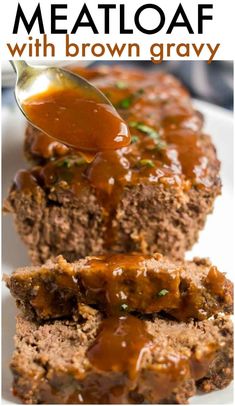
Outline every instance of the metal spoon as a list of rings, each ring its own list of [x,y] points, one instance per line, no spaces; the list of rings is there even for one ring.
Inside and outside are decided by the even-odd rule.
[[[111,103],[102,92],[92,85],[86,80],[79,75],[69,72],[64,69],[52,66],[38,66],[36,67],[29,65],[24,61],[10,61],[17,75],[15,90],[15,98],[20,109],[28,121],[32,122],[27,115],[23,107],[23,102],[28,98],[39,93],[46,91],[50,87],[67,88],[75,87],[82,88],[85,92],[88,98],[93,99],[100,103],[110,105],[115,110]]]
[[[84,153],[89,152],[94,157],[96,153],[105,150],[115,150],[123,147],[129,145],[131,138],[130,132],[127,125],[123,120],[105,95],[83,78],[77,75],[57,67],[33,67],[29,65],[24,61],[14,61],[12,64],[17,73],[17,80],[15,90],[15,96],[19,107],[29,122],[46,134],[69,147]],[[30,100],[45,94],[51,91],[55,99],[51,99],[47,105],[43,99],[30,108]],[[60,96],[57,104],[56,94]],[[48,114],[51,116],[48,121]]]

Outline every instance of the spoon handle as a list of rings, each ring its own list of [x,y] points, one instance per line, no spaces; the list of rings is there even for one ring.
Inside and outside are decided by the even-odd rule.
[[[20,61],[14,60],[16,61],[10,61],[10,62],[18,76],[20,76],[23,72],[28,66],[28,64],[24,61]]]

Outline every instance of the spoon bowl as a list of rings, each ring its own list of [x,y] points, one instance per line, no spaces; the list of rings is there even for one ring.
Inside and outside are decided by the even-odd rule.
[[[15,88],[15,97],[18,105],[22,112],[26,117],[28,121],[31,121],[24,109],[23,104],[25,100],[39,93],[45,92],[50,87],[61,89],[70,88],[78,88],[82,89],[84,94],[86,94],[87,98],[95,100],[100,103],[112,106],[111,102],[107,98],[102,92],[82,77],[65,69],[52,66],[33,66],[29,65],[24,61],[10,61],[17,75],[17,78]]]
[[[123,147],[129,145],[131,139],[129,130],[126,124],[111,103],[102,92],[86,80],[78,75],[57,67],[35,67],[29,66],[25,61],[16,61],[12,63],[17,73],[17,80],[15,90],[15,96],[19,107],[27,119],[32,125],[58,141],[68,146],[81,152],[90,152],[92,157],[99,151],[108,150],[115,150]]]

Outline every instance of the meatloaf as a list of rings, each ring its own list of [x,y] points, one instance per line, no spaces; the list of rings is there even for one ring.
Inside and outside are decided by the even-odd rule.
[[[194,395],[196,387],[207,392],[227,386],[232,379],[233,367],[232,324],[224,317],[191,323],[177,322],[154,317],[144,320],[129,315],[118,319],[109,326],[109,319],[103,319],[100,313],[89,308],[81,311],[83,315],[79,322],[68,320],[59,320],[40,323],[28,320],[18,315],[15,342],[16,347],[11,363],[11,369],[14,376],[13,393],[27,404],[47,403],[51,404],[118,403],[175,403],[184,404],[188,402],[188,398]],[[112,334],[112,345],[110,345],[110,334]]]
[[[187,320],[191,318],[202,320],[220,312],[232,312],[232,283],[207,260],[197,258],[193,260],[174,264],[159,253],[152,256],[136,254],[128,255],[118,254],[96,257],[89,257],[70,264],[61,256],[49,261],[41,266],[26,267],[18,269],[10,276],[6,276],[7,285],[26,315],[34,318],[45,319],[69,316],[77,313],[79,303],[96,306],[106,314],[110,315],[125,314],[131,312],[150,313],[163,311],[179,320]]]
[[[61,254],[69,261],[73,261],[80,257],[108,252],[130,252],[137,251],[147,254],[160,252],[173,258],[182,258],[186,250],[190,249],[197,240],[199,231],[203,228],[208,213],[212,212],[214,200],[221,190],[219,175],[220,164],[216,156],[216,152],[209,136],[202,132],[203,118],[193,107],[188,93],[176,79],[166,73],[153,73],[113,67],[97,68],[73,69],[78,73],[87,78],[102,90],[111,101],[128,124],[132,134],[132,141],[129,146],[115,152],[99,152],[90,164],[75,151],[55,142],[31,127],[27,132],[25,146],[29,160],[36,160],[36,165],[17,173],[5,205],[5,210],[13,214],[18,232],[28,248],[33,264],[42,263],[48,258]]]

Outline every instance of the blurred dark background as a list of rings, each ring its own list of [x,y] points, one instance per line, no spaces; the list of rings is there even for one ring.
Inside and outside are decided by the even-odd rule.
[[[171,73],[180,79],[189,90],[193,97],[215,104],[228,109],[233,110],[233,61],[214,61],[209,65],[203,61],[168,61],[156,66],[151,62],[143,62],[143,66],[147,69],[157,69],[166,71]]]
[[[214,61],[209,65],[203,61],[165,61],[158,65],[154,64],[150,61],[112,61],[114,62],[99,61],[91,64],[118,63],[119,64],[130,65],[134,67],[140,67],[149,70],[163,70],[173,74],[180,79],[189,90],[194,98],[196,98],[218,105],[227,109],[233,110],[233,61]],[[14,74],[10,65],[4,63],[2,70],[3,100],[3,104],[13,104],[13,96],[12,87],[14,83]],[[68,62],[62,61],[62,65],[70,63]]]

